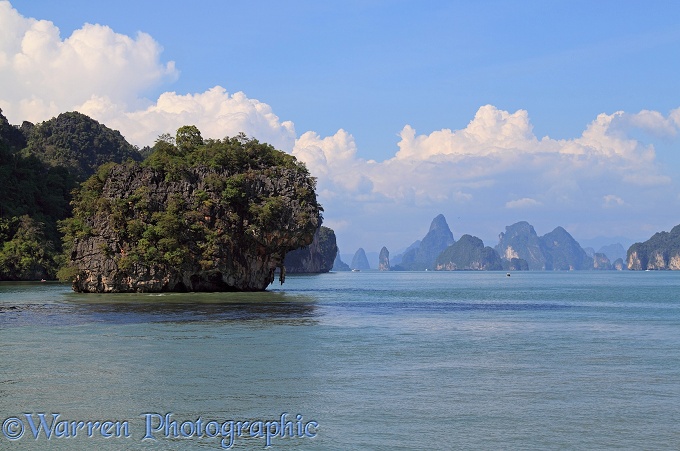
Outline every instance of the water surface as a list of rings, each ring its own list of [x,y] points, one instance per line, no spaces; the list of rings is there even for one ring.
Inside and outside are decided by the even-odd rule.
[[[24,423],[24,435],[15,442],[0,434],[0,449],[222,449],[221,437],[166,437],[161,431],[145,441],[145,414],[171,415],[179,423],[244,421],[276,423],[285,412],[285,421],[319,424],[308,431],[315,437],[273,437],[271,449],[627,449],[674,449],[680,439],[680,272],[636,272],[512,273],[511,278],[500,272],[408,273],[361,272],[287,277],[285,285],[274,284],[267,293],[216,293],[149,295],[82,295],[60,284],[0,284],[0,421],[16,417]],[[33,439],[25,414],[59,413],[62,420],[128,421],[129,437],[76,436]],[[235,436],[232,449],[265,449],[265,437]]]

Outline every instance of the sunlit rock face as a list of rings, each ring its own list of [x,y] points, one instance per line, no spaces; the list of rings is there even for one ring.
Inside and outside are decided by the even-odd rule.
[[[385,247],[383,247],[380,252],[379,257],[379,264],[378,269],[381,271],[390,271],[391,269],[388,249]]]
[[[647,241],[640,243],[635,243],[628,249],[626,263],[628,269],[633,270],[680,270],[680,225],[676,225],[670,232],[660,232],[655,234]]]

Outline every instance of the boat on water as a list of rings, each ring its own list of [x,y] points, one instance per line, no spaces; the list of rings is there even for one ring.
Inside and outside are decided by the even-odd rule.
[[[360,269],[355,268],[350,271],[354,272],[360,272]]]

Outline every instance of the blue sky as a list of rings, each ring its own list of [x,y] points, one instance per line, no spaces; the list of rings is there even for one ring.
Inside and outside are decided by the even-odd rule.
[[[244,131],[299,157],[317,177],[327,224],[335,228],[343,254],[361,247],[375,252],[385,245],[394,252],[424,235],[434,215],[444,213],[457,239],[463,232],[477,235],[492,247],[505,226],[526,219],[543,235],[561,224],[579,240],[602,236],[624,236],[636,241],[680,222],[678,181],[680,114],[680,5],[675,2],[567,1],[468,2],[404,1],[255,2],[215,1],[80,1],[17,0],[0,3],[0,80],[0,107],[11,122],[46,120],[62,111],[77,109],[120,131],[132,142],[141,146],[191,120],[211,138]]]

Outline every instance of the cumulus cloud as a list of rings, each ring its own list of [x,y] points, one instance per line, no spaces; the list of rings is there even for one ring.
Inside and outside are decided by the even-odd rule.
[[[427,198],[433,201],[470,199],[476,190],[500,185],[499,194],[511,196],[514,188],[528,187],[545,195],[578,190],[580,183],[595,183],[604,179],[642,186],[664,185],[670,183],[670,177],[662,173],[656,162],[654,148],[628,136],[626,131],[634,127],[654,128],[655,120],[659,129],[666,129],[672,121],[659,114],[644,112],[637,115],[601,114],[586,128],[580,137],[569,140],[555,140],[548,137],[536,138],[526,110],[510,113],[487,105],[480,108],[466,128],[454,131],[447,129],[435,131],[428,135],[418,135],[409,124],[403,128],[398,145],[399,151],[391,158],[382,162],[365,161],[357,157],[356,145],[351,135],[341,129],[335,136],[323,138],[309,131],[296,141],[293,154],[305,162],[319,178],[351,192],[361,187],[365,195],[370,188],[373,195],[400,200],[422,201]],[[516,197],[503,200],[509,206],[519,205]]]
[[[376,162],[366,161],[357,157],[357,147],[353,136],[341,128],[335,135],[322,138],[315,132],[307,132],[301,135],[296,141],[292,154],[305,163],[312,174],[318,177],[320,182],[320,188],[328,190],[332,192],[337,191],[354,195],[365,195],[373,192],[373,186],[371,168]]]
[[[378,211],[377,205],[397,205],[400,211],[422,212],[463,211],[469,216],[488,217],[504,210],[538,218],[562,216],[577,224],[576,218],[581,216],[586,223],[598,215],[603,207],[613,213],[612,207],[635,204],[637,208],[648,208],[650,194],[658,198],[673,189],[673,179],[658,163],[654,146],[638,140],[636,130],[667,136],[673,136],[680,110],[674,110],[666,117],[657,112],[645,111],[635,114],[620,112],[598,115],[577,138],[560,140],[535,136],[527,111],[507,112],[488,104],[481,107],[467,126],[459,130],[445,129],[419,135],[413,127],[407,125],[402,129],[395,156],[380,162],[361,159],[353,137],[343,130],[330,137],[321,137],[309,131],[296,141],[293,154],[306,163],[319,180],[322,201],[328,206],[327,211],[350,215],[357,212],[342,207],[359,199],[371,202],[372,208]],[[622,193],[632,202],[624,202],[622,196],[610,194],[613,188]]]
[[[524,152],[538,151],[538,142],[532,131],[532,127],[528,119],[528,112],[520,110],[512,114],[495,108],[491,105],[487,105],[480,108],[473,119],[465,129],[458,131],[447,129],[433,132],[429,135],[416,136],[415,130],[407,124],[400,134],[401,140],[398,144],[400,151],[394,156],[398,159],[417,159],[422,160],[434,157],[446,156],[450,159],[458,159],[470,156],[498,156],[507,157],[519,151]]]
[[[66,39],[62,39],[58,28],[51,22],[22,17],[7,1],[0,1],[0,84],[3,88],[0,106],[7,117],[12,121],[28,120],[39,121],[47,119],[61,112],[72,109],[90,100],[93,94],[117,104],[121,108],[137,107],[142,100],[139,94],[162,83],[175,79],[178,74],[173,62],[160,63],[161,46],[148,34],[140,33],[134,38],[116,33],[107,26],[86,24]]]
[[[205,137],[222,138],[243,132],[284,150],[292,150],[296,135],[292,122],[279,120],[268,104],[249,98],[242,92],[230,93],[218,85],[203,92],[184,95],[166,91],[155,102],[145,98],[144,93],[150,89],[173,81],[180,75],[173,62],[161,63],[162,47],[149,34],[139,32],[135,38],[117,33],[107,26],[86,24],[63,40],[58,29],[52,22],[23,17],[9,2],[0,0],[0,87],[0,108],[12,124],[27,120],[34,122],[44,121],[64,111],[77,110],[122,132],[129,141],[140,146],[152,144],[161,133],[172,133],[182,125],[196,125]]]
[[[660,112],[647,110],[643,110],[638,113],[634,114],[622,112],[616,113],[610,126],[612,130],[619,124],[624,135],[628,129],[633,127],[660,136],[675,136],[678,130],[679,123],[677,121],[676,112],[672,112],[667,119]]]
[[[217,86],[202,93],[180,95],[174,92],[163,93],[155,103],[144,109],[127,112],[106,98],[93,96],[78,109],[113,128],[121,130],[128,140],[139,145],[152,144],[158,135],[165,133],[174,134],[175,130],[184,125],[196,125],[204,137],[217,138],[232,136],[242,132],[249,136],[253,136],[280,149],[290,151],[295,141],[295,131],[293,123],[289,121],[281,122],[268,104],[249,98],[241,91],[230,95],[223,87]]]

